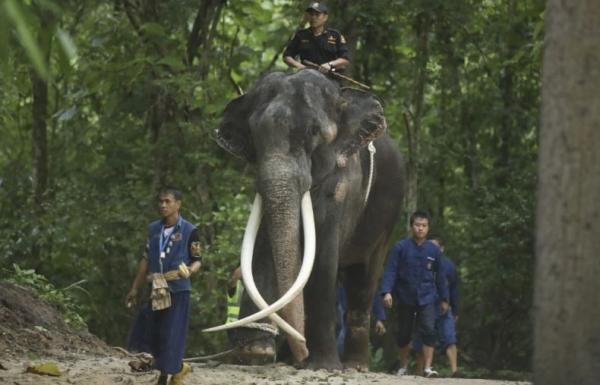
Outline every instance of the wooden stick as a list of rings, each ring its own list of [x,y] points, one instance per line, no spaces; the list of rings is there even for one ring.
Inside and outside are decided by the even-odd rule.
[[[372,89],[370,87],[351,78],[333,71],[329,71],[328,73],[337,78],[342,79],[354,84],[367,90],[368,90]],[[303,64],[305,64],[311,67],[318,68],[316,69],[321,68],[321,67],[322,66],[307,60],[303,60]]]

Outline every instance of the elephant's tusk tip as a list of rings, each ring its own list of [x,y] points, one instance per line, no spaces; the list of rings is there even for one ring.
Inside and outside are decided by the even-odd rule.
[[[222,325],[213,327],[210,328],[202,329],[202,332],[213,332],[220,331],[224,330],[229,329],[226,325]]]

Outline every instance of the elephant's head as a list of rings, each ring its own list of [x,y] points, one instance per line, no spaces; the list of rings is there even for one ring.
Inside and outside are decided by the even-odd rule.
[[[297,330],[295,342],[289,342],[297,359],[301,360],[307,352],[301,336],[304,329],[304,312],[301,291],[310,274],[311,257],[314,259],[314,229],[309,192],[314,179],[335,172],[337,167],[345,167],[350,158],[387,128],[381,105],[372,94],[352,89],[340,88],[317,71],[305,69],[295,74],[273,73],[266,76],[247,94],[232,101],[227,106],[217,134],[219,145],[235,155],[257,165],[257,206],[264,205],[264,216],[274,260],[277,286],[282,299],[268,308],[271,312],[283,307],[281,314],[284,320]],[[252,269],[242,261],[242,270],[249,295],[253,297]],[[260,309],[268,306],[256,292],[253,299]],[[254,236],[257,229],[253,229],[244,239]],[[305,237],[301,236],[301,223],[303,223]],[[260,220],[261,214],[252,212],[254,216]],[[305,247],[301,245],[301,238],[305,238]],[[253,241],[246,247],[252,249]],[[260,319],[267,314],[261,312]]]

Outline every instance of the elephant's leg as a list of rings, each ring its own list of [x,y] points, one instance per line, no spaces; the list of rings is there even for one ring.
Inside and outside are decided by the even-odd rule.
[[[342,367],[337,350],[335,333],[336,311],[336,285],[338,262],[337,231],[329,227],[325,227],[333,230],[325,237],[320,237],[323,241],[318,249],[314,268],[306,289],[306,294],[305,298],[307,318],[306,323],[306,335],[309,352],[308,367],[312,369],[341,369]]]
[[[357,261],[344,268],[346,272],[344,282],[347,291],[348,301],[348,326],[349,332],[345,343],[344,362],[346,367],[357,367],[363,369],[368,368],[369,354],[369,344],[370,318],[372,310],[372,301],[379,284],[379,278],[382,272],[389,238],[389,231],[381,227],[381,223],[373,218],[366,218],[371,220],[372,226],[367,226],[364,221],[356,233],[355,238],[350,242],[343,256],[352,261]],[[375,232],[370,228],[375,228]]]
[[[344,351],[344,358],[345,366],[366,370],[368,369],[369,356],[368,349],[369,343],[370,311],[372,296],[375,289],[370,287],[366,267],[362,264],[356,264],[346,268],[344,284],[347,293],[348,301],[347,326],[348,330],[345,342]]]

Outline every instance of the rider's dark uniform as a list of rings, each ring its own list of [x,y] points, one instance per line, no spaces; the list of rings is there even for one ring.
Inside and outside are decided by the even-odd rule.
[[[323,33],[315,37],[310,28],[298,30],[288,44],[283,56],[299,57],[300,61],[307,60],[320,65],[334,60],[340,58],[348,59],[348,51],[345,38],[337,30],[326,28]]]

